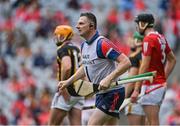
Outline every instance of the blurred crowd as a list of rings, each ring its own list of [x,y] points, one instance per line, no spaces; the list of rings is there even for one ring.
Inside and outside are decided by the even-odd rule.
[[[113,2],[109,0],[0,0],[0,101],[0,125],[10,124],[17,125],[30,124],[34,125],[38,124],[42,125],[47,123],[52,96],[56,89],[57,82],[56,77],[56,46],[53,42],[53,31],[56,25],[65,24],[75,27],[79,14],[83,11],[91,11],[96,15],[98,23],[98,30],[119,46],[118,48],[127,55],[130,53],[130,46],[129,44],[132,39],[133,32],[135,31],[135,25],[133,21],[136,14],[146,11],[154,14],[156,19],[156,29],[165,35],[171,47],[176,54],[179,50],[180,32],[180,0],[174,0],[113,0]],[[168,83],[168,90],[166,94],[161,113],[163,113],[161,120],[161,124],[170,124],[168,125],[180,124],[179,120],[180,116],[180,86],[178,77],[174,77],[172,82]],[[83,40],[78,35],[75,35],[73,40],[78,47]]]

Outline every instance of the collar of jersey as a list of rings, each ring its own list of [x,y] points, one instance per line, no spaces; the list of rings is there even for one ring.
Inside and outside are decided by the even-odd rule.
[[[148,33],[147,36],[151,34],[158,34],[158,32],[156,31],[152,31]]]
[[[71,42],[67,42],[65,43],[61,44],[63,45],[57,46],[57,49],[59,49],[67,45],[72,45],[72,43]]]
[[[96,40],[99,36],[99,34],[97,30],[95,34],[89,41],[87,41],[85,42],[89,45],[92,44],[94,40]]]

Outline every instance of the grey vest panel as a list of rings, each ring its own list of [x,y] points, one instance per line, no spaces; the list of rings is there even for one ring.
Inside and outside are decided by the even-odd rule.
[[[103,36],[99,36],[93,43],[89,45],[86,43],[85,42],[82,48],[82,64],[84,65],[84,69],[87,77],[88,77],[89,81],[95,83],[95,84],[99,84],[99,82],[113,71],[115,70],[115,62],[113,61],[112,60],[99,58],[97,55],[97,44],[98,40],[103,39],[101,38],[105,38]]]

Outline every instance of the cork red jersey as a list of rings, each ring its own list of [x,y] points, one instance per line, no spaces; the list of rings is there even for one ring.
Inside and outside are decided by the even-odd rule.
[[[146,71],[150,72],[153,71],[157,71],[157,75],[154,80],[152,84],[161,84],[165,82],[166,81],[164,67],[165,67],[166,57],[167,55],[171,50],[169,46],[165,37],[157,32],[151,32],[146,36],[144,38],[143,43],[143,47],[142,52],[143,56],[151,56],[151,58],[148,70]],[[145,84],[147,85],[151,84],[150,83],[146,81]]]

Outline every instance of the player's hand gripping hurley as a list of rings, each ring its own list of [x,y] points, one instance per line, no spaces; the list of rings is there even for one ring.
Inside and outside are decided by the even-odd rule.
[[[125,84],[134,82],[147,80],[151,82],[152,84],[153,80],[153,79],[156,75],[156,71],[152,72],[150,72],[146,73],[133,76],[121,79],[121,80],[111,83],[111,87],[109,89],[105,90],[98,90],[98,86],[99,86],[98,84],[94,84],[90,82],[82,80],[79,80],[74,83],[74,87],[77,94],[81,96],[88,97],[93,95],[98,92],[99,93],[106,92],[112,89],[113,88],[117,87],[117,86]]]

